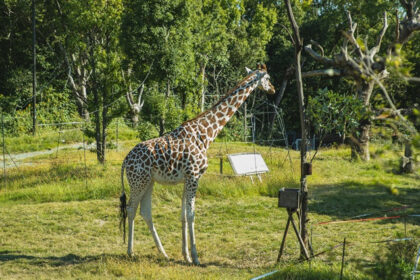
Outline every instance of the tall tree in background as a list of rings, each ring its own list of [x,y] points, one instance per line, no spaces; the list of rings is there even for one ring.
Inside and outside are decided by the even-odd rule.
[[[134,74],[141,81],[150,70],[150,73],[147,83],[149,87],[155,88],[155,93],[164,95],[159,95],[164,103],[171,102],[171,95],[176,94],[178,90],[185,89],[184,84],[193,83],[195,74],[194,68],[195,66],[193,50],[193,42],[191,30],[192,26],[191,14],[188,1],[176,0],[178,1],[162,1],[150,0],[146,1],[130,0],[124,1],[124,9],[123,24],[121,36],[123,49],[126,54],[128,59],[132,61]],[[159,115],[159,134],[163,134],[168,127],[166,127],[166,108],[172,107],[164,105]],[[152,69],[148,68],[153,65]]]
[[[122,87],[121,60],[120,56],[119,39],[122,9],[122,2],[118,0],[65,1],[55,0],[56,10],[60,19],[58,23],[60,28],[57,34],[57,44],[66,62],[68,77],[82,117],[86,119],[92,118],[94,122],[94,131],[89,130],[96,140],[97,160],[102,163],[105,161],[106,129],[112,119],[122,112],[109,105],[121,102],[120,97],[125,93]],[[93,113],[93,118],[89,113]]]
[[[312,71],[305,73],[305,77],[316,76],[338,76],[350,79],[355,82],[357,95],[363,103],[367,111],[371,111],[371,99],[375,84],[389,78],[389,73],[386,61],[380,53],[381,45],[388,27],[388,19],[386,13],[383,16],[383,24],[376,37],[376,41],[372,43],[357,37],[357,24],[353,22],[350,12],[347,12],[348,27],[348,31],[344,33],[344,41],[339,53],[332,58],[324,56],[324,49],[315,41],[305,47],[305,51],[314,59],[319,63],[329,68],[325,69]],[[402,44],[406,42],[413,32],[420,29],[420,25],[417,24],[419,16],[418,11],[414,9],[416,1],[400,1],[402,6],[406,10],[403,21],[397,20],[396,35],[393,43],[390,43],[388,50],[397,49],[401,48]],[[370,159],[369,148],[369,140],[370,136],[372,119],[370,117],[361,121],[357,134],[350,136],[352,151],[352,158],[360,158],[366,161]],[[312,45],[316,46],[320,51],[319,53],[313,49]],[[373,46],[369,48],[369,43]],[[388,55],[392,55],[389,50]],[[399,55],[394,52],[393,55]]]

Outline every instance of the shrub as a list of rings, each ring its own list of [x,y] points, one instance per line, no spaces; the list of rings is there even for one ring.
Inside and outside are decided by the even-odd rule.
[[[392,242],[387,245],[386,252],[385,254],[378,253],[377,256],[378,262],[373,270],[375,279],[400,280],[411,279],[411,274],[414,260],[416,252],[417,246],[416,242],[412,239],[401,242]]]

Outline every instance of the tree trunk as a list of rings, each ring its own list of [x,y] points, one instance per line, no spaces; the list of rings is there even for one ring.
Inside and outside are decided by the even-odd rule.
[[[287,10],[288,17],[293,30],[293,41],[295,48],[295,71],[300,114],[301,136],[302,138],[300,155],[301,163],[301,172],[300,187],[301,195],[300,218],[300,234],[304,245],[307,249],[309,244],[308,239],[307,227],[308,217],[308,193],[306,168],[305,167],[308,162],[307,157],[307,136],[305,112],[305,104],[303,86],[301,68],[301,52],[303,48],[303,41],[300,37],[299,28],[295,20],[291,6],[290,0],[284,0]],[[301,258],[306,257],[305,253],[306,249],[301,246]]]
[[[404,147],[404,156],[402,157],[401,166],[401,173],[413,173],[414,171],[413,151],[411,144],[409,141],[406,141]]]
[[[107,113],[108,109],[107,107],[103,107],[102,112],[102,124],[101,143],[101,154],[100,152],[101,157],[100,162],[103,163],[105,162],[106,156],[106,136],[107,118]],[[106,100],[106,96],[104,96],[104,100]]]
[[[206,63],[204,63],[204,64],[200,66],[201,85],[201,112],[204,112],[205,108],[205,79]]]
[[[100,102],[99,97],[97,85],[96,68],[96,62],[94,57],[93,48],[92,46],[90,49],[90,62],[92,69],[92,78],[91,89],[90,89],[93,94],[94,98],[94,104],[97,106],[95,112],[94,110],[95,122],[95,133],[96,149],[97,159],[100,163],[104,163],[103,152],[102,154],[102,149],[101,124],[100,118],[101,114],[101,110],[103,110],[103,104]]]
[[[360,121],[358,131],[358,135],[354,135],[351,139],[351,159],[360,159],[364,161],[370,161],[369,143],[370,139],[371,121],[370,119],[364,119]],[[370,111],[370,100],[374,85],[374,81],[367,82],[363,80],[358,83],[358,96],[362,101],[366,109]]]
[[[164,134],[165,130],[164,126],[165,122],[165,120],[161,117],[159,120],[159,136],[162,136]]]
[[[134,112],[132,112],[131,119],[133,127],[133,128],[137,128],[139,120],[138,114],[137,114]]]

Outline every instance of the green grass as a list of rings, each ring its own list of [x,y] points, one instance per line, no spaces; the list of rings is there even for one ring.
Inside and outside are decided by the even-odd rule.
[[[85,168],[83,150],[67,150],[26,160],[27,165],[7,170],[7,179],[0,187],[0,278],[15,279],[71,279],[109,279],[121,277],[131,279],[247,279],[274,270],[280,271],[267,279],[339,279],[341,247],[318,257],[309,264],[298,264],[298,245],[293,232],[289,233],[282,262],[278,267],[275,263],[286,220],[286,210],[277,208],[276,193],[280,187],[298,187],[299,154],[291,151],[294,173],[290,167],[285,150],[237,143],[214,143],[209,153],[209,169],[201,180],[197,196],[196,223],[197,246],[202,266],[195,267],[184,264],[181,252],[181,227],[179,222],[182,186],[163,186],[156,184],[153,199],[153,218],[163,244],[171,259],[168,261],[159,256],[147,227],[139,215],[136,219],[134,258],[126,258],[126,245],[122,243],[122,235],[118,228],[118,198],[120,194],[120,165],[125,155],[135,144],[135,140],[124,142],[118,151],[108,150],[108,162],[104,166],[96,164],[96,153],[86,151],[87,164]],[[397,175],[391,172],[399,158],[394,152],[373,146],[374,159],[368,163],[349,161],[350,151],[345,147],[321,150],[313,164],[313,175],[308,177],[309,193],[309,222],[315,253],[331,248],[346,237],[348,242],[344,279],[373,279],[371,270],[378,252],[383,249],[382,243],[371,242],[390,239],[405,232],[403,219],[353,223],[317,225],[318,222],[350,218],[365,213],[375,213],[375,216],[420,213],[419,173],[408,175]],[[235,177],[225,157],[222,177],[219,173],[219,154],[255,151],[262,153],[271,171],[263,177],[263,183],[253,182],[247,177]],[[407,217],[406,230],[408,236],[420,238],[420,219]],[[406,210],[385,213],[381,211],[410,204]]]

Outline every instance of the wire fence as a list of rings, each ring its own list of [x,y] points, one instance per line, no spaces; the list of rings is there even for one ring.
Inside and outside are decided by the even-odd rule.
[[[95,139],[92,137],[86,137],[86,128],[94,126],[94,122],[80,121],[72,121],[49,123],[39,123],[37,127],[44,128],[37,130],[37,134],[34,138],[29,137],[23,141],[17,137],[7,134],[2,113],[1,125],[2,131],[2,149],[3,185],[7,185],[7,174],[14,170],[18,171],[28,166],[55,166],[63,164],[82,164],[85,168],[98,162],[97,158],[91,154],[97,153]],[[104,153],[112,153],[112,157],[106,158],[106,162],[113,164],[122,163],[123,158],[134,144],[141,141],[139,138],[139,132],[133,129],[134,125],[131,119],[124,118],[120,118],[113,121],[108,127],[106,132],[107,136],[107,141]],[[277,139],[272,139],[264,141],[265,149],[261,150],[256,148],[256,143],[247,141],[231,141],[233,142],[222,141],[213,143],[213,151],[217,151],[217,157],[221,159],[221,163],[220,172],[207,172],[206,174],[210,176],[219,176],[230,177],[235,175],[223,172],[223,167],[227,162],[226,155],[233,151],[236,145],[241,144],[246,151],[253,152],[259,152],[271,163],[275,162],[283,166],[289,162],[290,166],[288,165],[290,180],[297,180],[297,178],[293,178],[293,168],[290,153],[284,154],[284,158],[280,161],[273,154],[273,147],[278,145]],[[125,146],[128,140],[131,146]]]
[[[413,226],[418,227],[418,222],[407,224],[407,219],[420,219],[420,213],[405,213],[400,211],[406,211],[413,207],[412,205],[404,205],[394,208],[355,215],[346,220],[323,221],[312,223],[310,237],[312,246],[316,247],[319,239],[323,238],[321,227],[336,227],[338,234],[334,239],[329,241],[336,244],[321,248],[313,248],[311,259],[317,258],[322,260],[322,256],[335,252],[342,247],[342,252],[336,254],[341,261],[344,270],[345,264],[352,261],[349,257],[353,248],[362,248],[366,246],[378,246],[392,242],[405,242],[413,239],[419,243],[419,238],[410,237],[407,233],[407,226]],[[74,164],[79,166],[84,178],[84,183],[87,188],[89,177],[88,166],[96,164],[97,160],[95,155],[96,149],[93,139],[86,137],[84,131],[89,122],[72,121],[59,123],[42,123],[38,125],[47,129],[53,127],[57,129],[51,131],[50,143],[40,150],[36,147],[29,145],[20,152],[10,152],[12,145],[23,145],[19,143],[6,143],[5,138],[8,138],[4,130],[3,119],[2,122],[2,150],[3,172],[3,187],[8,185],[8,173],[12,171],[21,171],[28,166],[44,166],[48,168],[64,165]],[[138,141],[120,136],[128,131],[133,134],[137,132],[130,128],[130,119],[117,119],[108,129],[109,144],[106,148],[106,153],[113,153],[113,158],[105,160],[111,164],[120,165],[127,152]],[[360,230],[356,228],[341,230],[340,226],[346,223],[376,223],[382,221],[392,221],[395,220],[403,221],[404,234],[402,238],[394,238],[386,234],[382,240],[371,240],[363,239],[360,235]],[[267,140],[268,146],[263,150],[258,149],[271,164],[276,163],[285,167],[290,177],[290,181],[299,181],[293,171],[294,165],[298,163],[298,159],[288,160],[286,152],[281,155],[285,158],[279,158],[277,154],[273,155],[270,143],[275,142]],[[230,142],[222,141],[212,144],[216,147],[212,151],[222,158],[234,150],[235,144],[248,144],[242,146],[251,151],[256,151],[256,145],[252,142]],[[395,224],[375,224],[372,230],[387,232],[395,232]],[[208,172],[208,176],[232,176],[234,175],[218,172]],[[294,264],[300,264],[305,260],[297,260]],[[40,134],[39,141],[43,139]]]

